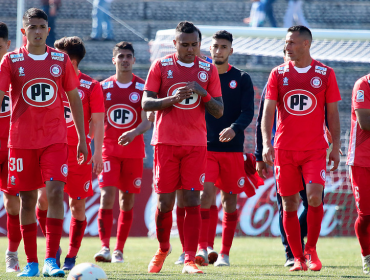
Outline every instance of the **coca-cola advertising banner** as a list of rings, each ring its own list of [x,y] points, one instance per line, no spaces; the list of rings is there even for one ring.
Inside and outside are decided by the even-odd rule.
[[[255,196],[248,198],[244,193],[240,195],[238,199],[239,219],[236,235],[249,236],[280,236],[278,216],[278,211],[276,201],[276,192],[273,177],[266,179],[264,185],[259,187]],[[344,173],[335,180],[328,175],[325,190],[324,218],[322,222],[321,236],[350,236],[355,235],[353,226],[357,215],[355,206],[355,202],[352,194],[351,187],[347,181]],[[144,169],[141,193],[135,196],[134,215],[134,222],[129,236],[151,236],[155,235],[155,224],[156,194],[152,192],[152,169]],[[100,191],[96,178],[93,179],[94,195],[86,200],[86,209],[87,227],[85,233],[86,236],[98,236],[98,231],[97,220],[100,197]],[[0,201],[0,236],[6,236],[6,214],[3,203],[3,199],[1,196]],[[65,194],[65,218],[63,226],[63,236],[68,236],[71,214],[68,204],[68,198]],[[221,234],[222,228],[221,223],[223,215],[220,196],[218,193],[217,200],[217,205],[219,209],[219,220],[217,230],[217,234]],[[119,212],[118,200],[116,203],[114,209],[114,223],[112,231],[112,236],[116,236],[116,229]],[[174,208],[173,217],[173,226],[172,235],[178,234],[176,223],[176,214]],[[303,205],[300,205],[299,212],[303,210]],[[39,230],[39,235],[42,235],[41,230]],[[115,199],[118,199],[118,192]]]

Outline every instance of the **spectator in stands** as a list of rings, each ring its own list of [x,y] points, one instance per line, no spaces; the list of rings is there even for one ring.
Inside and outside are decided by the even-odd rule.
[[[296,25],[301,25],[305,26],[309,29],[309,25],[304,16],[302,8],[303,0],[289,0],[287,9],[284,18],[284,28],[288,28],[294,25],[294,20]]]
[[[92,31],[90,37],[91,40],[105,40],[109,41],[114,40],[113,30],[112,25],[110,21],[110,16],[106,13],[110,13],[111,4],[114,0],[94,0],[93,4],[92,17]]]
[[[50,28],[50,32],[46,40],[46,44],[51,47],[54,47],[55,35],[55,21],[57,14],[58,11],[61,6],[61,0],[41,0],[42,8],[43,11],[47,14],[48,18],[48,25]]]
[[[252,5],[250,13],[250,17],[244,19],[244,23],[248,24],[252,27],[262,27],[264,24],[266,16],[269,20],[272,27],[277,27],[277,24],[274,15],[273,10],[273,6],[272,6],[275,1],[276,0],[250,0],[252,1]]]

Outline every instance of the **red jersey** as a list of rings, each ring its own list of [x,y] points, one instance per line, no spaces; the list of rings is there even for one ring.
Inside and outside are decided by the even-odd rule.
[[[362,130],[359,125],[355,112],[356,109],[370,109],[370,73],[358,80],[355,84],[352,95],[351,127],[351,132],[348,153],[347,164],[353,166],[370,167],[370,131]]]
[[[89,131],[89,122],[91,118],[91,113],[104,113],[104,103],[103,94],[99,82],[84,74],[79,71],[78,80],[79,78],[80,83],[78,87],[78,91],[82,102],[84,114],[84,123],[85,133],[86,139],[89,144],[90,138],[88,137]],[[76,128],[73,120],[71,111],[68,100],[65,94],[63,99],[64,105],[64,115],[66,120],[68,131],[67,137],[68,141],[68,145],[78,146],[78,136]]]
[[[133,74],[133,78],[129,85],[124,85],[117,83],[116,74],[101,82],[103,93],[105,109],[105,131],[103,147],[103,154],[123,158],[145,158],[145,148],[143,135],[139,135],[129,144],[125,146],[118,145],[118,139],[123,133],[136,128],[141,122],[141,103],[145,81]]]
[[[186,86],[187,82],[195,81],[199,84],[213,97],[221,97],[221,87],[217,68],[213,65],[196,56],[193,63],[187,64],[183,63],[177,59],[177,54],[171,54],[154,62],[150,68],[144,90],[156,92],[158,98],[164,98],[175,94],[178,88]],[[180,146],[184,145],[189,146],[207,146],[205,115],[205,105],[200,96],[194,94],[189,98],[183,101],[163,110],[159,110],[156,115],[155,127],[152,140],[152,145],[163,144]]]
[[[12,148],[25,149],[37,149],[49,146],[58,143],[67,143],[67,129],[64,117],[63,97],[66,91],[70,91],[74,89],[78,86],[78,80],[72,65],[68,56],[63,53],[51,48],[47,47],[45,55],[33,55],[28,52],[25,46],[19,49],[9,53],[4,56],[0,66],[0,90],[7,91],[11,85],[10,97],[12,106],[11,113],[11,119],[8,146]]]
[[[11,105],[10,101],[9,92],[6,92],[3,98],[0,109],[0,151],[6,151],[7,149],[7,143],[9,134],[10,124],[10,113]]]
[[[311,65],[305,69],[299,68],[295,68],[292,62],[287,62],[273,69],[269,77],[266,95],[266,99],[277,100],[277,130],[275,136],[275,140],[274,147],[280,149],[301,151],[323,149],[329,148],[325,132],[325,104],[339,101],[341,99],[335,75],[333,69],[313,59]],[[298,73],[298,71],[305,71],[305,73]]]

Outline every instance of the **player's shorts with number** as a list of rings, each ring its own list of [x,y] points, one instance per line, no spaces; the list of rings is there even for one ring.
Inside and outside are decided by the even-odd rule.
[[[246,177],[244,169],[244,158],[242,152],[219,152],[207,151],[207,166],[206,171],[205,182],[210,182],[215,183],[215,186],[227,193],[234,194],[238,194],[244,191],[245,181]]]
[[[0,191],[2,191],[7,194],[15,196],[19,196],[19,192],[16,190],[8,188],[7,182],[8,180],[8,151],[4,150],[6,151],[0,151]]]
[[[126,193],[140,193],[141,187],[142,178],[143,170],[143,158],[123,158],[106,155],[103,154],[103,158],[104,168],[102,173],[98,176],[100,188],[111,186],[117,187],[120,190]]]
[[[302,175],[306,184],[306,185],[312,183],[320,184],[325,186],[326,172],[326,149],[317,150],[299,151],[289,150],[275,149],[275,163],[274,161],[275,174],[277,185],[277,191],[282,196],[288,196],[293,195],[304,189],[302,179]]]
[[[355,198],[356,204],[357,212],[362,215],[370,215],[370,167],[350,166],[350,177],[352,185],[352,190]]]
[[[65,186],[64,191],[73,199],[83,199],[90,196],[94,194],[92,187],[91,176],[92,178],[92,168],[91,164],[87,164],[91,158],[91,152],[89,144],[88,147],[88,157],[85,163],[79,165],[77,161],[77,146],[69,145],[68,148],[69,155],[68,156],[68,166],[69,170],[68,171],[67,182]]]
[[[207,151],[205,146],[179,146],[160,144],[155,145],[154,158],[154,185],[156,193],[172,193],[178,189],[193,190],[199,191],[203,189],[205,178],[206,163]]]
[[[8,182],[8,188],[20,191],[30,191],[44,187],[45,181],[58,181],[67,182],[68,168],[68,148],[67,144],[58,143],[39,149],[19,149],[11,148],[9,149]]]

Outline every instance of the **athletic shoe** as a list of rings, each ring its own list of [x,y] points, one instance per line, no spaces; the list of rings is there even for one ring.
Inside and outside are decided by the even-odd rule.
[[[122,263],[124,262],[123,253],[119,250],[115,250],[112,255],[112,259],[111,262],[114,263]]]
[[[6,272],[16,272],[20,271],[19,263],[18,259],[18,255],[17,252],[11,252],[7,250],[6,251],[5,261],[6,263]]]
[[[217,259],[217,260],[214,264],[214,266],[230,266],[229,257],[228,255],[224,254],[220,254]]]
[[[66,271],[70,271],[75,266],[76,262],[76,257],[68,258],[66,256],[64,263],[64,264],[62,268],[62,270]]]
[[[295,261],[294,262],[294,258],[287,258],[286,263],[285,262],[284,267],[289,267],[293,266]]]
[[[40,275],[39,268],[39,264],[34,262],[30,262],[32,263],[27,263],[27,265],[26,265],[21,273],[17,274],[17,277],[38,277]]]
[[[361,255],[363,266],[363,273],[365,274],[369,274],[370,272],[370,255],[365,256],[365,257]]]
[[[159,248],[156,253],[153,257],[148,266],[148,272],[151,273],[159,273],[161,270],[163,266],[165,260],[167,256],[171,253],[172,249],[172,247],[171,245],[168,251],[163,251]]]
[[[95,261],[98,262],[111,262],[111,260],[110,249],[106,247],[103,247],[98,253],[94,255]]]
[[[199,274],[203,274],[203,273],[196,265],[193,261],[189,261],[185,263],[183,269],[182,268],[182,273],[197,274],[197,273]]]
[[[46,277],[63,277],[65,276],[65,272],[61,269],[58,266],[55,258],[47,258],[44,263],[43,270],[43,276]]]
[[[218,257],[218,253],[214,250],[213,249],[212,247],[208,246],[207,249],[208,254],[208,258],[209,264],[214,264],[215,260],[216,261]]]
[[[320,271],[322,267],[321,261],[319,259],[317,254],[316,249],[307,249],[304,251],[304,255],[308,263],[308,268],[313,271]]]
[[[195,263],[201,266],[208,266],[208,264],[209,264],[207,251],[204,249],[199,249],[198,252],[195,257]]]
[[[60,246],[59,247],[59,248],[56,254],[56,263],[60,269],[61,266],[60,259],[62,252],[62,250]]]
[[[308,268],[306,264],[306,259],[303,259],[295,258],[295,261],[293,267],[288,271],[307,271]]]
[[[185,252],[183,252],[179,257],[177,261],[175,263],[176,265],[180,265],[184,264],[185,258]]]

